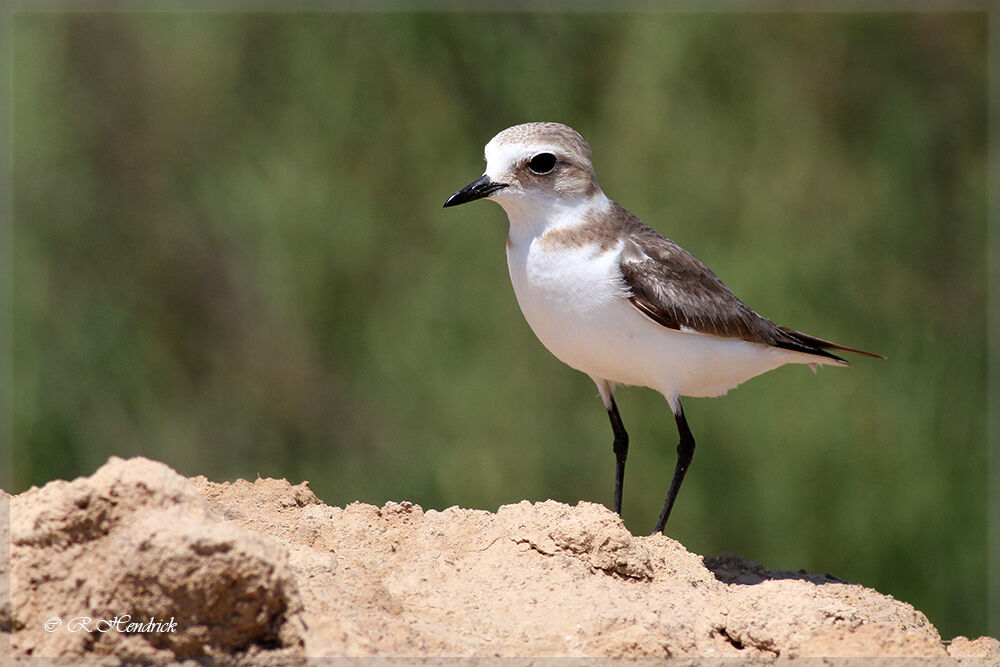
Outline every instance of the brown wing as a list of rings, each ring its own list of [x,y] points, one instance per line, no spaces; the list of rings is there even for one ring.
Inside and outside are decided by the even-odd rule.
[[[819,339],[776,324],[758,314],[736,297],[708,267],[684,249],[658,233],[621,208],[620,212],[628,217],[627,227],[631,239],[621,253],[620,268],[629,292],[629,299],[636,308],[661,325],[678,331],[682,327],[725,338],[734,338],[820,356],[847,364],[844,360],[827,349],[848,351],[875,357],[880,356]]]

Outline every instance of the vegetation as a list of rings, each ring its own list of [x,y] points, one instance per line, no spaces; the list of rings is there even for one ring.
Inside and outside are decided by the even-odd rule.
[[[945,637],[986,632],[986,14],[900,14],[26,14],[13,17],[14,229],[14,489],[91,472],[111,455],[153,457],[191,476],[307,479],[328,504],[409,499],[428,508],[497,506],[523,499],[610,502],[614,469],[610,427],[591,381],[555,360],[534,338],[515,304],[505,265],[506,217],[490,202],[442,211],[445,197],[482,173],[481,146],[498,131],[517,122],[554,119],[574,126],[589,140],[604,192],[706,261],[751,307],[785,325],[889,356],[886,361],[857,358],[852,369],[781,368],[720,399],[684,402],[699,447],[667,532],[699,553],[734,552],[772,567],[828,571],[897,596],[926,611]],[[619,405],[632,438],[623,517],[634,533],[651,529],[674,465],[676,432],[665,400],[647,389],[619,391]]]

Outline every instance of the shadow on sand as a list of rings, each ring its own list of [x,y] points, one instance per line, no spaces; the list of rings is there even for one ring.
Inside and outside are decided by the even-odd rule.
[[[829,573],[822,575],[808,572],[803,569],[793,571],[777,569],[773,570],[768,570],[760,563],[753,561],[747,561],[740,557],[730,554],[724,554],[717,557],[703,557],[704,565],[713,573],[717,580],[729,584],[755,585],[768,580],[782,580],[795,579],[809,582],[818,585],[836,583],[842,584],[849,583]]]

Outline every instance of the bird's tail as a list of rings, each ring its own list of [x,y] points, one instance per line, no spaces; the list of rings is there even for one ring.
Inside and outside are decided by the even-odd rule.
[[[853,353],[874,358],[885,359],[883,355],[877,354],[827,341],[786,327],[779,327],[779,330],[788,338],[775,343],[779,347],[829,358],[846,365],[849,363],[845,360],[829,350]]]

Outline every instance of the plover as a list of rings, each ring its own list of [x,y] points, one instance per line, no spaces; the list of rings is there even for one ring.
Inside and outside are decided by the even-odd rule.
[[[493,137],[485,147],[486,170],[482,176],[448,198],[445,208],[487,197],[503,206],[510,222],[506,256],[516,299],[530,327],[545,347],[565,364],[588,375],[595,383],[611,421],[615,459],[614,512],[621,513],[623,482],[629,439],[615,401],[616,384],[650,387],[664,395],[672,411],[680,435],[676,467],[653,533],[663,531],[694,453],[695,442],[685,418],[680,397],[715,397],[760,374],[788,363],[849,365],[835,351],[882,358],[875,354],[827,341],[774,323],[740,301],[705,264],[607,197],[597,184],[587,143],[574,129],[559,123],[539,122],[511,126]]]

